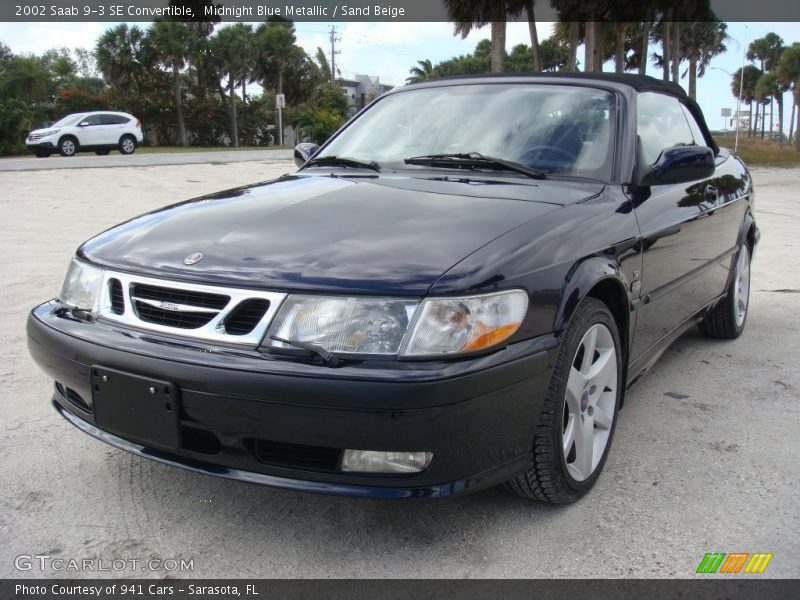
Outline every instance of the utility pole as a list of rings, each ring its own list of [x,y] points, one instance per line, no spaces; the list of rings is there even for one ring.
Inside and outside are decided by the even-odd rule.
[[[335,56],[341,52],[341,51],[335,49],[336,42],[341,40],[341,38],[336,36],[336,30],[335,26],[331,26],[330,36],[331,52],[331,58],[330,62],[331,72],[331,78],[330,85],[335,86],[336,73],[335,62]]]

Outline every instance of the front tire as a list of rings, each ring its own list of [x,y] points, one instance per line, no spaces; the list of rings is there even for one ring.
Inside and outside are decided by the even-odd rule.
[[[61,139],[58,146],[60,154],[65,157],[70,157],[75,155],[78,151],[78,141],[73,137],[69,136]]]
[[[563,336],[533,441],[533,466],[506,484],[521,497],[557,504],[573,503],[588,492],[597,480],[606,461],[613,437],[623,386],[621,341],[614,317],[605,304],[593,298],[586,298],[579,304]]]
[[[751,250],[747,242],[743,242],[738,253],[733,275],[727,291],[726,297],[713,308],[699,324],[700,331],[707,337],[715,339],[737,339],[742,333],[745,326],[749,307]]]
[[[110,152],[110,150],[106,149],[102,149],[100,150],[96,150],[95,153],[96,155],[103,156],[108,155]]]
[[[137,145],[136,139],[130,135],[125,135],[120,139],[119,146],[119,150],[121,154],[128,155],[132,154],[135,152]]]
[[[50,152],[41,150],[39,150],[34,152],[35,156],[38,158],[47,158],[50,156]]]

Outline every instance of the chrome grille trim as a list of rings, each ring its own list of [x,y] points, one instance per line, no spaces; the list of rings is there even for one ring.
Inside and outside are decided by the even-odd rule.
[[[263,338],[271,322],[287,295],[283,293],[242,289],[172,281],[109,271],[105,272],[100,303],[100,316],[104,319],[141,329],[196,339],[242,345],[257,346]],[[158,307],[162,303],[149,299],[135,298],[131,293],[131,289],[134,284],[148,285],[180,291],[222,295],[231,297],[226,306],[219,310],[183,303],[179,304],[169,303],[180,311],[215,313],[208,323],[195,329],[178,328],[145,321],[139,318],[134,307],[134,301],[143,302]],[[250,333],[243,335],[228,334],[224,328],[226,319],[240,303],[253,299],[266,299],[269,303],[269,307],[254,329]],[[121,283],[125,309],[123,314],[116,314],[112,309],[111,287],[108,283],[110,279],[118,279]]]

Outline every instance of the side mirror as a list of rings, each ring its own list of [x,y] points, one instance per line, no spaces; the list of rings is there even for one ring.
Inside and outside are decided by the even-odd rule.
[[[84,121],[80,123],[79,124],[80,127],[84,127],[89,126],[89,122],[88,121]]]
[[[318,144],[310,143],[301,143],[294,147],[294,161],[297,167],[301,167],[316,153],[319,148]]]
[[[646,186],[683,183],[705,179],[713,176],[715,169],[715,159],[713,151],[709,148],[704,146],[676,146],[663,150],[654,164],[644,168],[638,179],[638,185]]]

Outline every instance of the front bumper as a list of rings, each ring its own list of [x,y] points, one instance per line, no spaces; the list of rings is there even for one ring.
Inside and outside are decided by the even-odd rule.
[[[41,151],[56,152],[57,148],[52,142],[48,141],[38,141],[34,142],[26,142],[26,145],[29,151],[34,152]]]
[[[142,456],[198,472],[277,487],[324,493],[372,497],[431,497],[481,489],[508,479],[530,467],[532,442],[558,340],[553,336],[534,338],[482,357],[446,362],[369,361],[336,369],[266,356],[253,351],[188,342],[101,322],[87,323],[70,318],[52,301],[32,310],[27,324],[29,349],[36,362],[56,381],[55,407],[71,424],[107,443]],[[96,365],[174,383],[180,390],[182,443],[180,448],[168,451],[98,428],[92,410],[91,369]],[[336,462],[320,468],[317,455],[340,452],[345,448],[367,450],[432,451],[435,457],[426,471],[408,476],[341,473]]]

